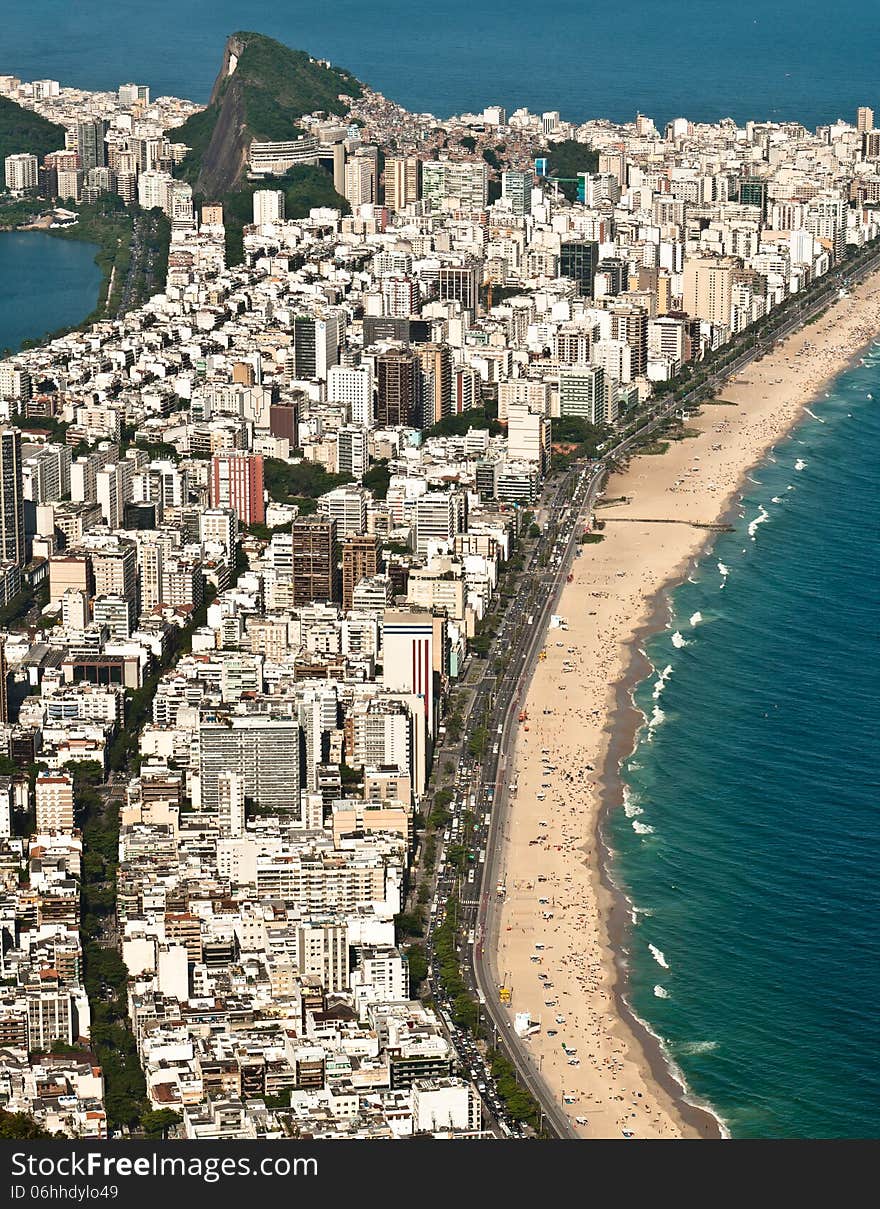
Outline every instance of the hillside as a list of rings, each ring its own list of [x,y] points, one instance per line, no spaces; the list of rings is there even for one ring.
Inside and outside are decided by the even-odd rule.
[[[299,164],[282,177],[268,177],[258,182],[245,180],[238,188],[228,191],[218,199],[222,201],[226,234],[227,265],[241,264],[243,257],[243,227],[253,222],[253,192],[260,188],[282,189],[285,194],[285,212],[288,217],[306,216],[313,207],[328,207],[338,209],[347,214],[351,208],[345,198],[336,193],[331,175],[319,167]]]
[[[560,186],[560,191],[571,201],[575,201],[577,194],[576,175],[581,172],[596,173],[598,166],[598,154],[588,145],[568,139],[551,144],[544,154],[549,158],[549,176],[554,177],[567,178]]]
[[[40,159],[48,152],[65,148],[65,127],[56,124],[4,97],[0,97],[0,167],[7,156],[27,152],[37,155]]]
[[[241,32],[231,35],[225,46],[223,60],[207,108],[168,134],[173,141],[186,143],[192,149],[180,166],[180,175],[208,200],[217,199],[241,183],[251,140],[282,140],[296,137],[300,132],[295,123],[304,114],[319,110],[341,115],[347,110],[339,95],[360,96],[363,86],[349,72],[314,61],[306,52],[293,50],[274,40],[253,32]]]

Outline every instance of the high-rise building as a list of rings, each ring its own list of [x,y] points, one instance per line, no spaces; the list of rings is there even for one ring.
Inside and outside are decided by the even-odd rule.
[[[523,216],[531,213],[531,193],[534,177],[532,173],[517,170],[502,171],[502,197],[510,203],[514,214],[518,216]]]
[[[7,189],[13,192],[21,192],[36,189],[39,182],[39,162],[37,156],[27,153],[9,155],[4,159],[5,173],[5,184]]]
[[[455,491],[428,491],[416,500],[414,512],[415,547],[418,554],[426,554],[430,542],[451,543],[454,536],[465,528],[465,507],[463,494]]]
[[[647,367],[647,349],[648,313],[639,306],[619,306],[615,304],[611,312],[611,338],[626,343],[632,351],[631,371],[634,376],[645,375]]]
[[[27,561],[24,525],[24,508],[22,474],[21,431],[11,427],[2,427],[0,431],[0,557],[4,561],[12,562],[23,567]]]
[[[431,202],[433,209],[438,210],[446,203],[455,201],[461,209],[480,210],[485,209],[488,199],[488,165],[483,161],[429,161],[422,164],[422,195]]]
[[[119,541],[114,547],[92,551],[91,564],[94,583],[94,597],[107,596],[120,597],[127,602],[129,613],[129,631],[133,631],[137,619],[139,606],[137,544],[131,540]]]
[[[231,771],[224,771],[217,774],[218,826],[222,838],[239,838],[244,834],[245,818],[245,778],[239,773]]]
[[[338,364],[338,354],[341,337],[339,317],[334,313],[330,313],[325,316],[303,315],[294,317],[293,329],[294,373],[299,380],[326,380],[330,368]]]
[[[354,212],[359,206],[373,204],[376,200],[376,162],[373,156],[359,151],[346,162],[344,170],[344,194]]]
[[[271,435],[288,439],[292,451],[298,446],[299,405],[296,399],[285,399],[270,403],[269,412],[269,428]]]
[[[406,157],[388,157],[385,161],[385,203],[391,209],[397,211],[418,200],[421,195],[421,162],[415,155]]]
[[[589,366],[561,370],[559,391],[560,411],[561,416],[574,416],[585,420],[592,424],[604,423],[607,419],[607,392],[604,371],[600,366]]]
[[[348,536],[342,544],[342,607],[346,612],[352,609],[354,589],[361,580],[371,578],[379,572],[379,541],[375,535],[361,534]]]
[[[377,385],[377,423],[382,427],[396,427],[413,425],[420,410],[420,379],[418,369],[419,363],[415,353],[411,349],[389,350],[376,357]]]
[[[476,315],[479,302],[479,292],[481,277],[480,263],[469,259],[464,265],[442,265],[439,273],[439,296],[441,301],[454,300],[460,302],[463,309],[469,311],[472,316]]]
[[[230,508],[243,525],[264,524],[265,518],[263,456],[239,451],[213,455],[211,474],[211,507],[216,508]]]
[[[71,834],[74,829],[74,790],[72,777],[66,773],[47,773],[39,773],[35,783],[36,829],[38,833],[57,832]]]
[[[8,667],[5,652],[5,648],[6,634],[0,635],[0,724],[6,724],[9,720],[8,697]]]
[[[373,413],[374,377],[372,367],[367,364],[351,367],[335,366],[330,369],[327,376],[327,402],[341,402],[347,405],[352,423],[358,425],[373,425]]]
[[[535,463],[542,475],[549,470],[551,451],[551,419],[541,411],[534,411],[525,403],[514,403],[508,407],[508,453],[511,459],[523,460]]]
[[[79,167],[86,173],[97,167],[107,166],[106,145],[105,140],[108,127],[107,121],[101,118],[76,122],[77,149],[80,159]]]
[[[434,698],[434,617],[429,610],[385,610],[382,623],[383,683],[387,690],[414,694],[422,698],[428,733],[433,734]]]
[[[367,430],[357,425],[349,425],[337,430],[337,455],[338,473],[347,474],[356,479],[361,479],[369,467],[369,443]]]
[[[337,537],[341,540],[353,534],[362,534],[366,531],[367,511],[367,490],[361,486],[354,484],[345,484],[331,490],[320,497],[318,503],[319,512],[336,521]]]
[[[259,715],[232,716],[219,721],[205,720],[199,729],[201,802],[204,809],[220,810],[220,777],[231,772],[242,779],[245,796],[257,806],[282,810],[298,810],[300,774],[300,726],[291,719],[274,719]],[[225,804],[231,815],[233,805],[231,801]]]
[[[739,262],[729,258],[698,257],[687,257],[684,264],[683,287],[683,309],[690,315],[716,325],[731,325],[733,276]]]
[[[291,531],[293,598],[295,607],[315,601],[331,601],[339,599],[337,566],[338,560],[338,548],[336,532],[336,521],[330,518],[307,517],[295,520]]]
[[[418,346],[416,353],[420,370],[420,383],[419,396],[421,404],[421,413],[418,418],[417,428],[427,429],[452,413],[452,361],[449,346],[444,344],[425,344]]]
[[[870,107],[864,106],[857,109],[857,130],[861,133],[874,129],[874,110]]]
[[[599,246],[597,242],[584,239],[569,239],[561,242],[559,275],[577,281],[579,295],[592,298],[594,275],[598,264]]]
[[[283,190],[255,190],[253,197],[253,220],[255,225],[272,224],[282,222],[285,217],[285,195]]]

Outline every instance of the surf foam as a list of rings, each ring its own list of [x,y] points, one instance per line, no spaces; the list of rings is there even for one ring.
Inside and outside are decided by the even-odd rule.
[[[657,964],[665,969],[669,969],[669,966],[664,954],[661,950],[652,944],[648,943],[648,948]]]

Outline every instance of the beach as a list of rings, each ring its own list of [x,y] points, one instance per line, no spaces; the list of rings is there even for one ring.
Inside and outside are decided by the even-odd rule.
[[[628,906],[609,879],[600,826],[605,812],[621,808],[620,761],[631,752],[642,717],[631,704],[631,689],[649,670],[639,648],[646,634],[666,623],[665,595],[713,540],[711,528],[729,515],[748,472],[763,460],[837,375],[880,333],[880,276],[876,274],[719,389],[718,398],[685,422],[690,435],[661,454],[640,456],[608,481],[594,517],[603,524],[601,543],[583,545],[555,610],[567,624],[548,630],[544,651],[524,699],[529,719],[519,725],[503,780],[518,787],[509,795],[498,865],[507,891],[497,913],[496,977],[511,990],[510,1014],[528,1012],[542,1027],[524,1042],[544,1078],[582,1137],[718,1137],[724,1127],[707,1108],[692,1104],[665,1060],[659,1043],[626,1007],[625,953]]]

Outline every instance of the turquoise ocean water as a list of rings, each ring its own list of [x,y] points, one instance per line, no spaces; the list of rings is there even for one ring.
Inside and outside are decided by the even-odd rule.
[[[24,339],[39,339],[46,333],[78,324],[94,309],[102,275],[94,262],[96,245],[58,238],[41,232],[0,232],[0,351],[7,348],[17,351]]]
[[[655,671],[634,692],[645,720],[634,755],[624,764],[625,799],[605,830],[616,856],[615,870],[636,911],[628,945],[632,1005],[662,1041],[696,1096],[712,1104],[735,1137],[876,1137],[880,1132],[880,816],[876,762],[880,690],[877,451],[880,446],[880,345],[818,400],[795,431],[747,481],[731,534],[723,534],[669,598],[670,625],[644,645]]]

